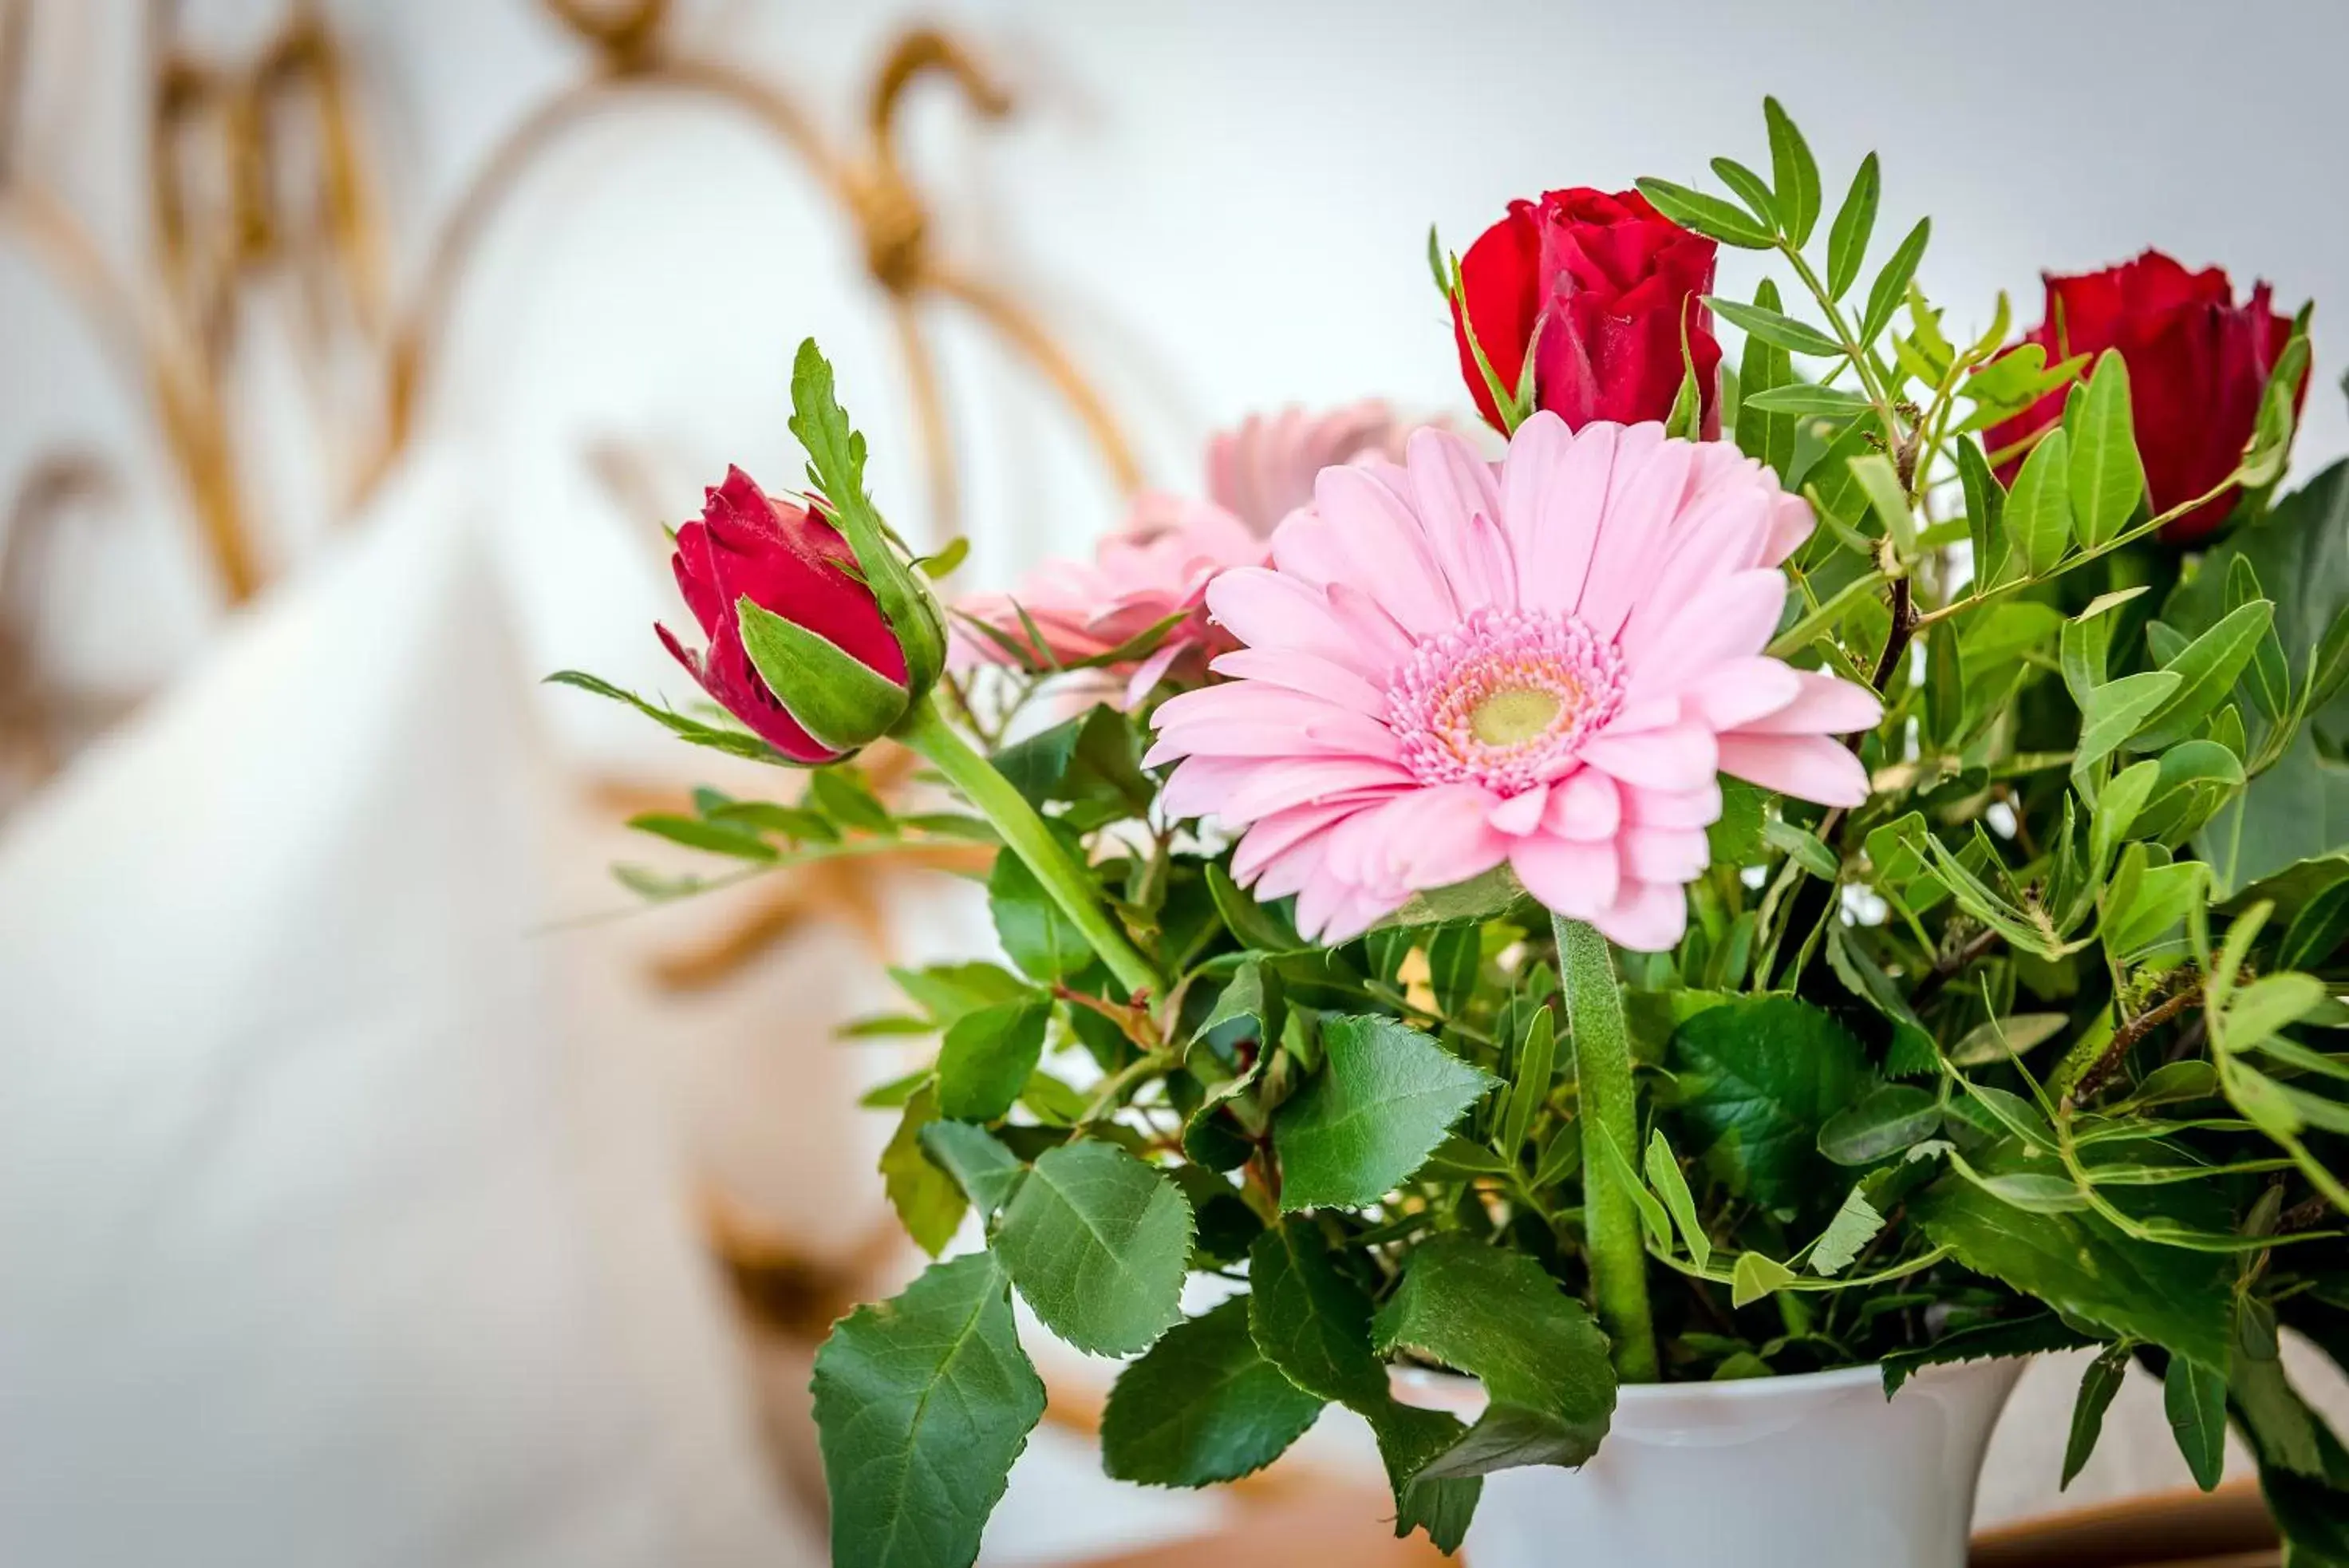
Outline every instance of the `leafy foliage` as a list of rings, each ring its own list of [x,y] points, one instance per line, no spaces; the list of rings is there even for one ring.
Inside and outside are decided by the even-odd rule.
[[[1849,742],[1872,786],[1864,804],[1828,812],[1729,779],[1673,950],[1630,954],[1550,919],[1506,867],[1413,898],[1365,938],[1326,949],[1302,940],[1285,901],[1259,902],[1215,825],[1170,820],[1142,711],[1095,705],[1036,729],[1033,706],[1083,677],[1004,632],[1006,665],[914,703],[899,738],[954,716],[970,757],[925,751],[974,809],[913,811],[854,763],[815,770],[788,800],[739,800],[712,790],[632,826],[721,868],[709,877],[624,867],[623,881],[657,900],[844,856],[993,852],[984,880],[1002,960],[893,971],[907,1002],[848,1034],[937,1041],[936,1053],[867,1096],[899,1118],[880,1168],[906,1231],[930,1252],[976,1233],[985,1250],[935,1265],[900,1298],[843,1319],[818,1361],[817,1397],[842,1562],[966,1563],[1042,1398],[1013,1334],[1010,1293],[1078,1348],[1129,1355],[1102,1428],[1111,1473],[1155,1485],[1206,1486],[1271,1464],[1330,1402],[1369,1421],[1394,1491],[1396,1528],[1457,1546],[1490,1470],[1588,1459],[1614,1408],[1625,1299],[1648,1324],[1661,1376],[1687,1382],[1878,1365],[1889,1395],[1920,1368],[2094,1344],[2064,1463],[2076,1475],[2129,1361],[2154,1369],[2193,1472],[2211,1477],[2228,1422],[2244,1429],[2275,1514],[2304,1557],[2339,1557],[2349,1457],[2266,1351],[2284,1326],[2349,1359],[2349,1281],[2337,1262],[2349,1204],[2349,463],[2278,495],[2294,405],[2272,385],[2237,472],[2234,522],[2198,554],[2161,539],[2193,502],[2156,514],[2135,422],[2149,368],[2015,343],[2006,298],[1969,320],[1930,297],[1932,227],[1888,209],[1882,164],[1825,171],[1784,105],[1768,101],[1756,150],[1711,165],[1726,194],[1653,179],[1640,186],[1672,221],[1754,254],[1775,275],[1711,311],[1742,344],[1723,416],[1737,445],[1810,501],[1818,527],[1791,557],[1776,658],[1876,686],[1883,722]],[[794,374],[796,421],[820,490],[899,633],[932,657],[927,599],[866,493],[864,453],[811,348]],[[1394,1362],[1433,1363],[1483,1381],[1490,1404],[1475,1426],[1395,1399]],[[721,753],[779,760],[740,729],[565,675]],[[1185,1279],[1211,1270],[1245,1293],[1185,1319]],[[2064,417],[2003,451],[1983,443],[2046,398]],[[1172,628],[1161,624],[1086,666],[1140,659]],[[1599,1253],[1629,1260],[1631,1296],[1600,1287]],[[796,670],[825,656],[798,644],[766,651]]]

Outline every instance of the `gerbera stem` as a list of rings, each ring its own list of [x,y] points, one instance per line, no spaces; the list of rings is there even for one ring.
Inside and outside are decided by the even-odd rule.
[[[1164,995],[1163,981],[1150,961],[1137,950],[1099,900],[1092,883],[1023,795],[948,723],[929,695],[916,701],[893,733],[940,771],[995,828],[1008,848],[1018,856],[1130,994],[1146,992],[1154,998]]]
[[[1600,1140],[1608,1139],[1634,1169],[1639,1155],[1630,1039],[1609,941],[1588,922],[1552,915],[1566,1004],[1575,1045],[1583,1147],[1586,1241],[1598,1316],[1610,1340],[1618,1376],[1626,1383],[1656,1382],[1660,1369],[1647,1286],[1646,1257],[1635,1200]]]

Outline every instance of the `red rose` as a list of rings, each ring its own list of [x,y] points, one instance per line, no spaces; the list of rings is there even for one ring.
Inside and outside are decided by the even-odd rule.
[[[2072,356],[2117,349],[2129,370],[2136,432],[2154,511],[2166,511],[2208,491],[2232,472],[2253,429],[2263,388],[2291,334],[2292,319],[2270,309],[2270,286],[2259,282],[2246,305],[2237,306],[2228,274],[2216,267],[2191,274],[2168,255],[2150,248],[2133,261],[2097,273],[2071,276],[2045,274],[2045,320],[2024,340],[2044,346],[2051,364]],[[2059,388],[2016,417],[1988,429],[1985,441],[1992,452],[2011,447],[2061,419],[2066,394]],[[2234,503],[2231,490],[2168,524],[2162,536],[2180,545],[2204,537],[2221,525]],[[2020,455],[2000,465],[2001,480],[2011,484],[2023,462]]]
[[[1538,205],[1520,200],[1472,245],[1460,264],[1467,321],[1454,299],[1454,326],[1464,374],[1483,416],[1498,429],[1503,421],[1469,345],[1467,322],[1505,390],[1516,387],[1529,343],[1536,343],[1535,402],[1577,429],[1595,420],[1633,422],[1668,419],[1684,376],[1682,332],[1699,380],[1704,438],[1719,434],[1719,348],[1702,297],[1713,286],[1716,244],[1666,221],[1637,191],[1611,194],[1577,187],[1546,193]]]
[[[663,642],[710,696],[790,761],[813,766],[835,761],[885,732],[906,707],[907,662],[904,649],[858,570],[851,544],[820,512],[770,499],[740,467],[730,467],[723,485],[706,490],[703,517],[678,530],[672,566],[684,597],[709,641],[706,654],[693,655],[665,626],[657,628]],[[843,694],[838,683],[808,682],[797,703],[809,711],[804,720],[777,695],[744,643],[740,604],[745,597],[754,607],[829,643],[900,689],[893,704],[875,682],[872,691],[884,700],[853,706],[861,691]]]

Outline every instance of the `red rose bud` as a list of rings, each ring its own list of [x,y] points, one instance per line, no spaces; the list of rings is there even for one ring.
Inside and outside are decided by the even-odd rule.
[[[1534,356],[1533,406],[1557,413],[1574,430],[1599,419],[1627,423],[1669,419],[1690,364],[1698,380],[1702,436],[1719,435],[1719,348],[1702,297],[1713,286],[1716,244],[1666,220],[1636,190],[1614,194],[1578,188],[1545,193],[1538,204],[1518,200],[1463,256],[1453,308],[1463,371],[1482,415],[1496,428],[1507,428],[1475,357],[1479,348],[1506,394],[1519,388],[1529,347]]]
[[[2191,274],[2171,257],[2150,248],[2133,261],[2096,273],[2069,276],[2045,274],[2045,320],[2023,340],[2044,347],[2051,365],[2075,356],[2116,348],[2128,368],[2135,428],[2153,509],[2161,513],[2205,493],[2233,472],[2253,431],[2265,385],[2292,333],[2292,319],[2270,309],[2270,286],[2259,282],[2245,305],[2236,306],[2229,275],[2216,267]],[[2011,448],[2062,419],[2067,389],[2058,388],[2015,417],[1989,428],[1984,440],[1992,452]],[[2167,525],[2162,537],[2181,545],[2205,537],[2223,524],[2236,498],[2231,489]],[[1998,465],[2002,483],[2012,483],[2023,462],[2020,454]],[[2305,389],[2305,376],[2294,391],[2294,410]]]
[[[692,654],[665,626],[657,628],[665,645],[713,698],[790,762],[814,766],[836,761],[888,732],[913,701],[906,653],[860,571],[851,543],[822,511],[772,500],[739,467],[730,469],[722,485],[707,491],[702,518],[678,530],[673,567],[683,596],[709,641],[705,654]]]

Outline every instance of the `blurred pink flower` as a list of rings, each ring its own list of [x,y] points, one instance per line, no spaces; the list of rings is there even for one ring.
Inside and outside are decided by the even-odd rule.
[[[1271,416],[1253,415],[1209,441],[1206,501],[1152,492],[1136,496],[1123,525],[1100,542],[1091,561],[1056,558],[1041,564],[1008,594],[975,596],[957,607],[1027,649],[1040,634],[1051,660],[1065,666],[1102,657],[1176,614],[1185,617],[1146,658],[1112,660],[1106,668],[1126,678],[1123,701],[1133,707],[1179,665],[1204,678],[1206,657],[1235,645],[1209,623],[1205,606],[1206,587],[1222,569],[1263,563],[1269,534],[1289,512],[1312,502],[1315,477],[1323,467],[1400,453],[1406,430],[1382,403],[1366,400],[1319,416],[1292,407]],[[959,663],[1010,661],[1008,649],[965,624],[954,631]]]
[[[1857,805],[1868,793],[1865,769],[1832,735],[1877,723],[1881,704],[1867,689],[1766,656],[1787,592],[1779,565],[1811,531],[1810,510],[1732,445],[1667,440],[1661,425],[1591,422],[1577,433],[1546,411],[1520,426],[1502,463],[1487,463],[1458,435],[1428,429],[1411,436],[1404,466],[1380,462],[1321,472],[1311,508],[1292,515],[1272,539],[1271,566],[1226,571],[1206,592],[1214,621],[1242,646],[1212,664],[1233,680],[1171,698],[1158,711],[1152,765],[1183,758],[1163,794],[1168,813],[1245,828],[1232,872],[1266,899],[1295,894],[1299,929],[1323,942],[1350,939],[1402,905],[1413,892],[1463,882],[1506,862],[1540,901],[1635,950],[1669,949],[1685,929],[1684,888],[1710,862],[1705,829],[1721,813],[1720,771],[1822,805]]]

